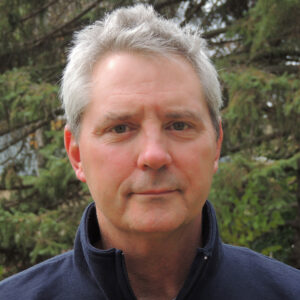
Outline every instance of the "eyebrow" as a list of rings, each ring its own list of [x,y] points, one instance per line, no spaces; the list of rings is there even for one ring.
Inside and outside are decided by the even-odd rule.
[[[192,119],[193,121],[200,122],[198,121],[202,122],[203,121],[200,115],[192,111],[186,110],[182,110],[184,111],[173,112],[169,112],[165,114],[166,118],[171,119]]]
[[[100,124],[104,124],[116,121],[125,121],[141,117],[141,114],[137,112],[131,112],[125,111],[127,112],[121,112],[117,113],[113,112],[107,112],[99,121]],[[170,119],[180,120],[181,119],[188,119],[192,120],[196,122],[204,122],[199,114],[189,110],[183,110],[181,111],[170,111],[165,113],[164,116],[165,118]]]
[[[107,112],[103,117],[98,120],[98,124],[105,125],[105,124],[117,121],[126,121],[135,118],[137,118],[139,114],[138,113],[130,112],[121,112],[117,113],[113,112]]]

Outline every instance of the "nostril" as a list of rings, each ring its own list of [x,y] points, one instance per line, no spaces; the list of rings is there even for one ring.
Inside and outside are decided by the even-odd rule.
[[[162,149],[148,149],[144,152],[140,153],[139,157],[138,158],[138,166],[144,169],[145,168],[149,168],[157,170],[161,168],[170,164],[172,160],[171,155],[166,150]]]

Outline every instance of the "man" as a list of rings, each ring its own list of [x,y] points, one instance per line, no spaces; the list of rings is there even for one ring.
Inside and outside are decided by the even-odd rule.
[[[187,28],[181,29],[172,22],[158,17],[150,7],[139,5],[132,8],[118,10],[76,34],[62,82],[62,97],[67,118],[67,125],[65,129],[65,145],[71,163],[78,179],[87,183],[94,202],[85,210],[75,241],[74,250],[51,259],[2,282],[0,289],[0,299],[204,299],[300,299],[300,271],[246,249],[222,244],[219,238],[214,211],[207,199],[213,175],[217,171],[222,139],[222,130],[219,113],[221,102],[220,87],[215,70],[207,57],[203,40]]]

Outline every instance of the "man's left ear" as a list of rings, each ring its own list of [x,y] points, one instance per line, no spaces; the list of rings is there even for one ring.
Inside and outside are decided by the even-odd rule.
[[[218,170],[219,160],[221,152],[222,143],[223,139],[223,134],[222,123],[220,120],[219,125],[219,136],[217,141],[216,154],[214,164],[214,172],[216,172]]]
[[[79,146],[77,142],[68,125],[66,125],[64,131],[64,138],[65,148],[69,158],[71,164],[75,172],[76,176],[80,181],[85,182],[86,182],[85,174],[84,173],[80,156],[80,151]]]

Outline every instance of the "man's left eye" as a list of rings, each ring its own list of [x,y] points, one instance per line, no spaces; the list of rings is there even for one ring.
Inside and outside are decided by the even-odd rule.
[[[112,130],[116,133],[119,134],[127,132],[129,129],[128,125],[124,124],[120,124],[115,126],[114,126]]]
[[[174,122],[171,126],[170,125],[171,129],[178,131],[180,131],[184,130],[188,128],[188,124],[187,124],[184,122]]]

